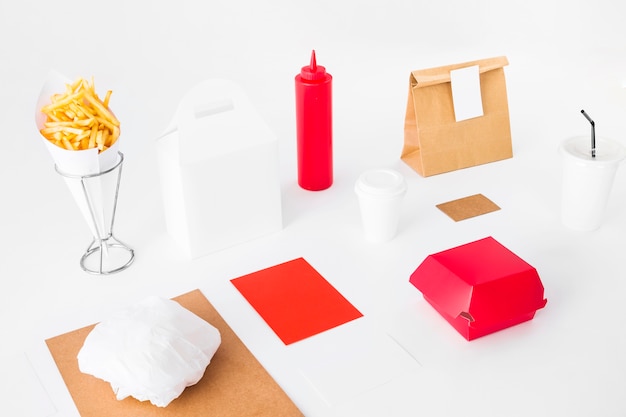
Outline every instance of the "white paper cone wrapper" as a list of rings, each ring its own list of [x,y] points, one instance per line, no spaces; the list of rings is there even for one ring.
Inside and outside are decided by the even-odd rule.
[[[51,96],[65,91],[66,87],[71,81],[57,72],[51,71],[40,93],[35,110],[35,121],[39,137],[44,143],[49,152],[58,171],[64,174],[74,176],[86,176],[101,173],[113,167],[119,160],[119,139],[108,149],[99,153],[97,149],[70,151],[55,145],[38,132],[44,127],[46,116],[40,109],[50,103]],[[108,203],[109,196],[103,198],[103,189],[111,187],[103,187],[100,183],[103,179],[90,179],[90,197],[93,201],[95,224],[86,199],[85,193],[79,179],[65,177],[66,183],[78,206],[89,226],[93,235],[105,238],[107,229],[107,216],[104,212],[103,205]]]
[[[118,400],[131,396],[141,401],[149,401],[156,406],[164,407],[181,395],[185,388],[198,382],[203,376],[206,368],[221,343],[221,336],[217,329],[173,300],[156,297],[149,297],[136,305],[118,313],[112,317],[96,325],[87,337],[78,355],[79,368],[81,372],[89,374],[109,382]]]

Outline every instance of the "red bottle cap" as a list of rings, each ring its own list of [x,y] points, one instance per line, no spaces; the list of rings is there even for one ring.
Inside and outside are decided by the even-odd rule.
[[[310,65],[302,67],[301,71],[301,75],[302,79],[311,81],[322,80],[326,77],[326,71],[324,66],[318,65],[317,66],[315,52],[314,49],[312,52]]]

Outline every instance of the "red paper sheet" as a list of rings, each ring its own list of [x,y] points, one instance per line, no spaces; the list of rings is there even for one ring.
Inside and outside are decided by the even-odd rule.
[[[296,342],[361,317],[361,313],[327,281],[303,258],[299,258],[231,280],[233,284],[286,345]]]

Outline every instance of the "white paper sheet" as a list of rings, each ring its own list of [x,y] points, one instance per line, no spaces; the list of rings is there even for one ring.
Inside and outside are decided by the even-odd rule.
[[[33,399],[41,403],[43,414],[30,414],[45,417],[80,417],[75,405],[50,352],[43,338],[41,341],[27,349],[26,356],[35,373],[35,377],[44,390],[40,391],[38,388],[33,394]],[[28,387],[36,385],[35,382]]]
[[[19,412],[28,415],[44,417],[50,417],[56,415],[57,411],[48,393],[45,389],[27,355],[23,353],[15,357],[12,361],[19,364],[20,373],[14,375],[15,383],[14,387],[24,386],[29,387],[29,394],[27,398],[19,395],[14,397],[11,391],[12,387],[6,387],[9,391],[3,391],[3,395],[7,395],[9,401],[4,401],[4,410],[10,415],[14,407],[19,407]]]
[[[298,356],[299,367],[302,374],[330,407],[387,383],[404,374],[418,371],[422,366],[386,333],[373,327],[365,320],[357,320],[315,337],[315,350],[302,346],[303,351]],[[297,343],[294,347],[299,348]]]

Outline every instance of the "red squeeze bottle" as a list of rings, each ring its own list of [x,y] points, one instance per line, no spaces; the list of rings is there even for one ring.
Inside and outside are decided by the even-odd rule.
[[[301,73],[295,76],[296,102],[297,136],[298,171],[298,184],[304,189],[314,191],[327,189],[332,185],[333,179],[332,150],[332,76],[321,66],[316,63],[315,51],[313,49],[309,66],[302,67]]]

